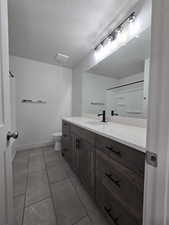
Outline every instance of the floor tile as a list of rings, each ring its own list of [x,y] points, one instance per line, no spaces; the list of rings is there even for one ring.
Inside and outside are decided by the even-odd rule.
[[[84,188],[77,177],[74,177],[70,179],[77,192],[79,197],[92,221],[93,225],[108,225],[108,224],[105,218],[102,214],[95,202]]]
[[[70,166],[66,166],[66,172],[68,177],[71,178],[75,177],[76,175],[73,170],[72,170]]]
[[[94,212],[89,211],[88,214],[91,220],[93,225],[108,225],[108,223],[105,217],[104,217],[100,211],[101,210],[97,210]]]
[[[83,185],[82,185],[77,177],[73,177],[71,178],[70,179],[70,180],[74,187],[81,201],[85,207],[88,212],[89,212],[89,211],[94,213],[98,211],[98,208],[96,204],[89,194],[88,193],[84,188]]]
[[[45,169],[45,165],[42,153],[37,153],[39,154],[33,153],[33,155],[30,155],[29,164],[29,172],[40,171]]]
[[[42,148],[38,148],[30,150],[30,157],[38,155],[42,155]]]
[[[56,221],[54,213],[52,204],[51,199],[47,199],[35,204],[34,204],[30,206],[25,209],[24,217],[24,221],[23,225],[56,225]]]
[[[52,144],[51,146],[43,147],[40,148],[45,152],[46,151],[54,151],[54,146]]]
[[[74,225],[92,225],[91,221],[90,221],[89,217],[85,217],[82,219],[77,223]]]
[[[15,161],[13,163],[13,176],[16,176],[20,174],[27,173],[28,171],[28,161],[26,160],[20,160],[22,159]]]
[[[48,197],[50,195],[49,192],[49,188],[48,183],[47,176],[45,171],[40,171],[36,172],[33,172],[29,174],[28,179],[28,185],[26,195],[26,205],[28,205],[41,200]]]
[[[25,150],[23,151],[17,151],[15,156],[14,160],[21,159],[21,158],[24,159],[28,159],[29,157],[30,152],[28,149],[27,151]]]
[[[22,225],[22,221],[24,209],[24,201],[25,195],[21,195],[14,198],[14,208],[16,223],[16,225]]]
[[[86,214],[85,210],[79,199],[75,190],[73,186],[69,180],[64,180],[64,181],[53,184],[52,185],[52,191],[54,200],[56,216],[57,216],[57,221],[59,225],[70,225],[75,223],[85,216]]]
[[[59,152],[55,151],[45,151],[44,153],[45,161],[47,164],[53,161],[60,160],[61,158],[61,156]]]
[[[47,171],[48,171],[49,180],[51,183],[60,181],[65,179],[69,177],[68,176],[66,172],[65,165],[64,167],[63,163],[58,161],[59,162],[56,162],[55,166],[52,166],[48,167]]]
[[[14,174],[13,179],[14,197],[15,196],[20,195],[25,193],[26,192],[27,176],[27,172],[23,171],[21,171],[17,174]]]

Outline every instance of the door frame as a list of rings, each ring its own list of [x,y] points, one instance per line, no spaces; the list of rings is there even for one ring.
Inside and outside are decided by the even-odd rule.
[[[146,162],[145,179],[144,206],[144,225],[169,225],[169,212],[167,216],[167,211],[169,211],[169,104],[167,104],[169,97],[169,51],[169,13],[168,15],[169,7],[169,0],[152,0],[152,28],[151,51],[150,77],[149,94],[149,98],[147,138],[147,149],[152,152],[156,153],[158,156],[158,167],[156,168],[149,166]]]
[[[3,97],[4,113],[4,123],[5,125],[4,127],[5,141],[7,132],[11,130],[11,110],[10,93],[9,62],[9,48],[8,27],[8,7],[7,0],[0,0],[0,28],[1,32],[0,33],[1,51],[0,55],[1,67],[3,75],[3,80],[2,80],[4,88],[3,91],[4,99]],[[5,163],[4,167],[5,171],[5,191],[6,217],[7,222],[6,220],[7,225],[14,225],[15,223],[14,217],[13,196],[13,191],[12,170],[12,160],[11,147],[12,143],[10,142],[11,143],[6,143],[6,147],[4,153],[4,159]]]

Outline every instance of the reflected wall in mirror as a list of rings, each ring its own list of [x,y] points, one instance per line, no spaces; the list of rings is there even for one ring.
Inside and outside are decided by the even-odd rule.
[[[101,110],[106,110],[108,117],[113,113],[116,115],[127,117],[144,118],[148,117],[147,116],[148,88],[149,84],[150,46],[150,28],[140,34],[139,37],[135,38],[130,41],[124,46],[120,47],[118,50],[85,73],[83,75],[82,105],[82,109],[83,115],[89,114],[92,115],[97,115]]]

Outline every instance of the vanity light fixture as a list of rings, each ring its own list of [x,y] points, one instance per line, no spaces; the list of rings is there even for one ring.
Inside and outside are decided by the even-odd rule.
[[[131,13],[133,14],[128,18],[128,22],[131,23],[133,23],[136,19],[136,14],[135,13]]]
[[[104,45],[103,47],[103,43],[101,43],[94,49],[97,51],[101,50],[102,48],[103,50]]]
[[[115,41],[119,38],[119,43],[125,44],[125,42],[127,39],[127,34],[123,34],[123,30],[125,29],[125,26],[127,23],[132,24],[134,23],[136,19],[136,15],[134,11],[133,13],[132,13],[119,25],[109,34],[95,47],[95,51],[99,51],[105,48],[107,43],[109,43]],[[124,40],[124,43],[121,42]]]

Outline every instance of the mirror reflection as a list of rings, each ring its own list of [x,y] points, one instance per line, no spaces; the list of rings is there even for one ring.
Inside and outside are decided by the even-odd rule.
[[[137,37],[128,42],[125,46],[120,47],[118,50],[85,73],[83,75],[82,90],[82,111],[84,115],[96,115],[103,110],[106,110],[106,114],[109,116],[121,116],[125,117],[146,118],[147,116],[148,87],[149,79],[150,51],[150,28],[143,32]]]

